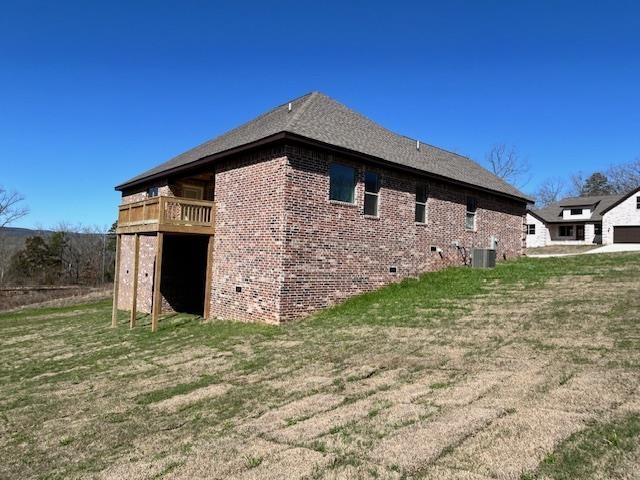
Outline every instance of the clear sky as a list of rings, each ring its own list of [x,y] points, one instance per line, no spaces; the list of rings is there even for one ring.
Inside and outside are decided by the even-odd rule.
[[[5,0],[0,4],[0,184],[23,193],[32,212],[18,226],[50,226],[60,221],[104,226],[114,221],[119,198],[112,186],[307,91],[319,90],[397,132],[482,160],[494,143],[514,144],[533,166],[533,180],[523,189],[530,193],[547,176],[564,176],[579,169],[588,172],[640,157],[640,1],[467,1],[407,2],[288,1],[254,2],[174,1],[59,1]]]

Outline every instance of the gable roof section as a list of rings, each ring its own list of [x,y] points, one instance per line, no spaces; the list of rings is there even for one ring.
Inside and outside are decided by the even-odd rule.
[[[416,140],[394,133],[321,93],[314,92],[291,101],[291,112],[286,103],[218,137],[192,149],[117,186],[118,191],[139,183],[146,179],[176,170],[211,156],[222,154],[236,148],[273,137],[282,133],[287,133],[379,159],[394,164],[528,201],[532,200],[514,187],[468,158],[421,142],[420,149],[416,149]]]
[[[623,195],[594,196],[582,197],[569,197],[553,203],[546,207],[541,209],[531,209],[529,212],[545,222],[550,223],[573,223],[587,221],[601,221],[603,214],[622,199],[626,198],[629,194]],[[567,208],[578,207],[578,206],[593,207],[592,216],[588,219],[562,219],[562,211]]]
[[[619,199],[605,207],[602,211],[602,215],[614,208],[621,203],[631,196],[635,194],[640,192],[640,187],[637,188],[625,194],[621,195]]]

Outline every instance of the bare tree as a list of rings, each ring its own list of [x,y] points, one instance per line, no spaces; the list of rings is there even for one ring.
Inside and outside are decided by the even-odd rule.
[[[553,177],[545,180],[540,184],[535,194],[536,202],[536,207],[545,207],[559,200],[563,196],[566,189],[566,184],[561,178]]]
[[[640,156],[633,161],[625,164],[612,166],[607,170],[606,174],[614,191],[621,194],[629,192],[640,187]]]
[[[24,200],[24,196],[14,191],[10,192],[0,185],[0,228],[5,227],[28,214],[28,209],[21,204]],[[10,255],[9,254],[3,232],[0,231],[0,284],[4,283],[5,273],[9,266]]]
[[[28,214],[28,209],[20,204],[24,201],[24,197],[20,193],[13,191],[11,192],[0,186],[0,228],[5,227]]]
[[[515,147],[504,144],[495,144],[486,155],[486,161],[494,174],[502,179],[519,187],[523,187],[531,180],[530,171],[530,166],[526,159],[522,158]]]
[[[60,262],[63,268],[62,275],[66,283],[89,285],[97,285],[104,282],[104,278],[113,278],[115,252],[108,246],[106,229],[93,226],[73,225],[62,222],[55,227],[52,238],[58,239]]]
[[[570,176],[570,185],[569,189],[567,193],[572,196],[580,196],[585,182],[585,177],[584,172],[580,171],[575,173]]]

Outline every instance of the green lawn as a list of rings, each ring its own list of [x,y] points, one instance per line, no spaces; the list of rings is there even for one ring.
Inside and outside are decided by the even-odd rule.
[[[523,260],[501,264],[495,270],[448,269],[355,298],[306,320],[279,327],[228,322],[206,322],[189,315],[164,316],[157,334],[151,334],[146,316],[135,330],[128,330],[124,311],[117,329],[110,328],[110,302],[51,309],[35,309],[0,315],[0,478],[542,478],[632,478],[640,461],[640,254],[614,254]]]

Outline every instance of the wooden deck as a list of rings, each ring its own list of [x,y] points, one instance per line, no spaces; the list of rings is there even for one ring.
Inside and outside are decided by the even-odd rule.
[[[187,233],[213,235],[215,228],[215,202],[209,201],[188,199],[179,197],[159,196],[135,202],[123,204],[119,206],[117,234],[124,234],[157,232],[162,233]]]

